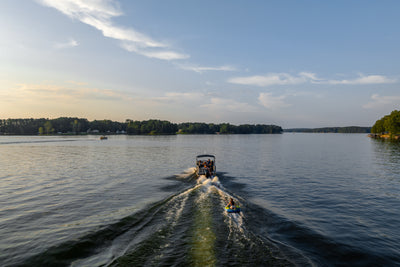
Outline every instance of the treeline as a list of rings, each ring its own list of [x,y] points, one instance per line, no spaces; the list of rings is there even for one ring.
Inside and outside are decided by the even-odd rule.
[[[195,134],[212,134],[216,133],[225,134],[279,134],[283,131],[280,126],[259,124],[254,125],[246,124],[237,126],[227,123],[217,124],[195,123],[182,123],[178,125],[180,133]]]
[[[43,118],[37,119],[29,118],[31,119],[8,119],[0,120],[0,134],[26,135],[47,134],[70,134],[93,133],[102,133],[111,132],[115,133],[126,129],[126,123],[115,122],[110,120],[95,120],[90,122],[86,119],[82,118],[61,117],[56,119],[47,119]]]
[[[370,133],[371,131],[371,127],[370,127],[348,126],[346,127],[333,127],[313,128],[303,128],[289,129],[285,129],[284,132],[290,132],[311,133]]]
[[[255,125],[251,125],[247,124],[238,126],[227,123],[218,124],[208,123],[210,124],[196,122],[194,123],[188,122],[177,124],[166,121],[152,120],[147,121],[129,121],[127,128],[127,134],[173,134],[177,133],[182,134],[217,134],[215,133],[224,134],[278,134],[282,133],[282,129],[280,126],[272,125],[263,125],[259,124]]]
[[[137,121],[127,120],[128,122],[126,129],[127,134],[132,134],[136,135],[145,134],[175,134],[178,130],[178,128],[177,124],[172,123],[168,121],[154,120],[141,121]]]
[[[124,122],[117,122],[109,120],[99,120],[89,121],[83,118],[78,118],[62,117],[55,119],[8,119],[0,120],[0,134],[20,135],[69,134],[105,134],[112,133],[141,135],[152,134],[174,134],[178,133],[185,134],[213,134],[217,133],[226,134],[277,134],[282,133],[282,127],[274,125],[265,125],[261,124],[253,125],[247,124],[238,126],[227,123],[218,124],[196,123],[182,123],[178,124],[167,121],[155,120],[138,121],[128,120]]]
[[[399,135],[400,135],[400,111],[396,110],[395,110],[390,113],[392,114],[387,115],[376,121],[371,130],[371,133],[381,135],[387,134],[390,138],[394,138]]]

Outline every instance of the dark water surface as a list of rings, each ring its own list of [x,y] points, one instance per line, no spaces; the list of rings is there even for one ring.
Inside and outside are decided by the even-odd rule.
[[[0,136],[0,266],[237,266],[400,266],[400,144],[370,139],[361,134],[286,134],[281,135],[189,135],[167,136],[111,136],[103,142],[94,136],[74,137],[18,137]],[[216,155],[217,176],[213,180],[195,177],[193,171],[195,156],[204,152]],[[240,204],[243,212],[239,214],[227,214],[223,208],[231,196]]]

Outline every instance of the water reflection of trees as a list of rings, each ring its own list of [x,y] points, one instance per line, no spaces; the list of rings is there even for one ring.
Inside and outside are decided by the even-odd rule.
[[[378,139],[371,139],[372,145],[373,146],[374,160],[378,169],[383,172],[390,176],[395,176],[400,180],[400,142]]]

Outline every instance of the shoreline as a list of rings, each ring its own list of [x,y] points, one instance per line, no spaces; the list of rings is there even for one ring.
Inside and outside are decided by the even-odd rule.
[[[381,134],[374,134],[372,133],[368,135],[368,137],[376,139],[393,140],[399,141],[400,139],[400,135]]]

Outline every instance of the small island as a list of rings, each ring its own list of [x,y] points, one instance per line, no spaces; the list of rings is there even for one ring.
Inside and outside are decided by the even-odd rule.
[[[145,135],[160,135],[183,134],[281,134],[283,131],[281,126],[260,124],[253,125],[249,124],[238,125],[234,125],[227,123],[216,124],[212,123],[186,122],[187,123],[174,123],[163,120],[155,120],[135,121],[128,119],[124,122],[119,122],[108,120],[98,120],[90,121],[84,118],[79,118],[62,117],[54,119],[47,119],[43,118],[39,119],[0,119],[0,135],[76,135],[99,134],[97,135],[112,134]]]
[[[390,114],[383,117],[375,122],[375,123],[371,129],[371,133],[369,136],[373,138],[378,138],[394,140],[400,140],[400,111],[396,110],[395,110],[390,113]]]

